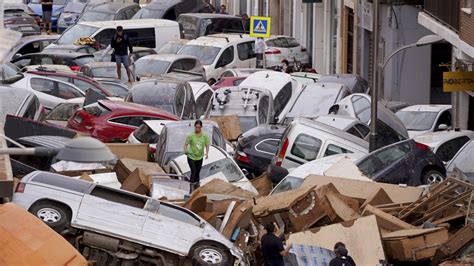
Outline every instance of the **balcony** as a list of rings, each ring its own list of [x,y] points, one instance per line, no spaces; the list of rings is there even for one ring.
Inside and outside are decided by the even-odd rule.
[[[456,32],[459,32],[460,26],[460,18],[461,4],[461,0],[424,0],[424,11],[428,13],[444,24],[452,29]]]

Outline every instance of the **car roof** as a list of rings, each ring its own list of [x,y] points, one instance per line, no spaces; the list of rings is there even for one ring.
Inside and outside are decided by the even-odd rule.
[[[16,140],[22,144],[34,147],[59,148],[60,148],[64,147],[67,142],[71,141],[71,138],[63,137],[65,136],[42,135],[38,135],[34,136],[28,136],[22,137]]]
[[[174,84],[178,85],[187,82],[182,80],[172,78],[162,77],[156,77],[158,78],[154,78],[148,79],[134,83],[130,90],[131,91],[135,88],[139,88],[143,87],[139,85],[154,83],[153,84],[157,86],[158,89],[161,84]]]
[[[96,62],[90,62],[83,66],[87,66],[91,68],[92,69],[99,68],[103,68],[116,67],[116,63],[114,62],[98,62],[94,61]]]
[[[164,61],[173,62],[180,59],[191,59],[198,60],[196,57],[188,55],[178,54],[152,54],[141,57],[140,59],[137,60],[145,59],[152,60],[160,60]]]
[[[253,41],[256,39],[255,38],[245,34],[228,34],[218,33],[220,34],[216,34],[198,37],[198,38],[190,41],[185,45],[198,45],[216,47],[224,47],[234,42],[241,41],[243,42],[248,41]]]
[[[226,14],[208,13],[187,13],[179,15],[185,17],[183,16],[202,18],[223,18],[236,19],[241,20],[241,18],[239,17]]]
[[[138,6],[138,4],[134,3],[114,2],[107,2],[105,3],[101,3],[93,6],[89,11],[99,12],[113,14],[118,13],[116,12],[123,8],[135,6]]]
[[[417,142],[421,143],[433,148],[438,146],[449,140],[460,137],[465,136],[469,137],[470,139],[474,139],[474,131],[466,130],[445,130],[447,131],[430,132],[419,135],[414,137],[413,139]]]
[[[246,79],[241,82],[239,86],[246,87],[255,87],[267,89],[271,92],[273,97],[276,97],[277,93],[288,83],[292,83],[292,87],[294,85],[293,83],[295,82],[290,75],[285,73],[269,70],[265,70],[263,71],[259,71],[249,75]],[[275,86],[276,83],[279,86]]]
[[[349,116],[333,115],[323,115],[313,118],[311,118],[312,120],[320,122],[337,128],[342,130],[346,130],[353,126],[357,124],[363,124],[357,119]]]
[[[20,39],[18,43],[18,44],[22,44],[36,41],[41,40],[56,40],[62,35],[57,34],[47,35],[42,34],[40,35],[35,35],[25,36]]]
[[[223,150],[218,148],[213,145],[210,145],[209,148],[208,159],[204,159],[202,165],[204,166],[229,157]],[[173,159],[179,166],[182,173],[185,173],[191,170],[190,169],[188,162],[187,164],[187,156],[183,154]],[[204,178],[206,177],[202,177],[200,178]]]
[[[108,100],[99,100],[99,103],[107,108],[112,111],[116,110],[133,112],[148,113],[157,115],[162,116],[172,117],[176,119],[179,119],[176,115],[155,107],[144,105],[128,102],[120,102]]]
[[[263,124],[253,128],[242,134],[242,138],[249,137],[257,137],[265,135],[279,135],[283,134],[283,133],[286,128],[286,126],[275,124]]]
[[[47,49],[49,50],[43,50],[43,51],[39,53],[27,54],[30,55],[54,55],[58,56],[71,58],[88,57],[93,57],[93,55],[85,53],[76,52],[70,51],[58,50],[50,49],[52,50]]]
[[[320,122],[305,118],[297,118],[291,123],[294,125],[301,125],[309,127],[316,130],[321,131],[336,137],[341,138],[357,145],[368,149],[370,144],[366,141],[353,135],[342,130],[326,124]]]
[[[438,105],[430,104],[428,105],[414,105],[406,107],[400,110],[401,111],[409,111],[432,112],[439,112],[450,109],[453,107],[450,105]]]
[[[117,26],[121,26],[125,29],[132,28],[138,28],[151,27],[149,26],[156,27],[173,27],[178,25],[177,21],[173,21],[164,19],[141,19],[137,20],[125,20],[103,21],[84,21],[77,24],[88,26],[100,28],[111,28],[115,29]]]

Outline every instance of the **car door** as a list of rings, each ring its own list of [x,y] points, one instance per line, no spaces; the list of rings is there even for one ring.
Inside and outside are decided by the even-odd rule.
[[[231,68],[235,68],[234,61],[235,55],[234,48],[233,46],[229,46],[222,52],[217,61],[215,67],[216,73],[216,77],[220,76],[222,72],[223,72],[227,69]]]
[[[90,228],[98,231],[107,232],[130,239],[140,239],[143,234],[143,229],[148,213],[144,208],[148,198],[138,196],[138,195],[111,189],[97,185],[92,188],[90,193],[84,195],[80,204],[75,222],[76,225],[82,228]]]
[[[60,103],[67,99],[75,98],[80,97],[84,97],[84,95],[79,89],[68,83],[50,78],[37,76],[30,78],[28,82],[28,89],[32,89],[46,109],[50,110]]]
[[[254,41],[249,41],[251,42],[245,42],[237,44],[237,55],[239,60],[238,67],[243,68],[254,68],[256,65],[255,43]]]
[[[190,212],[173,205],[160,202],[156,200],[149,200],[149,203],[147,203],[146,208],[149,212],[143,230],[143,236],[145,240],[159,246],[163,249],[176,254],[188,254],[193,244],[198,240],[203,238],[204,234],[204,229],[200,227],[200,222],[199,218]]]

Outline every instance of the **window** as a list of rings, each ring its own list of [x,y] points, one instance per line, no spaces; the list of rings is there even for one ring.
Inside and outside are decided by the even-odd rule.
[[[53,58],[48,56],[36,55],[32,57],[30,65],[41,65],[50,64],[54,64]]]
[[[58,81],[57,85],[58,87],[56,96],[63,99],[68,99],[80,97],[81,97],[85,96],[71,86],[64,83],[59,83]]]
[[[296,139],[291,150],[291,153],[296,156],[307,161],[310,161],[316,159],[322,144],[321,140],[318,139],[305,134],[300,134]]]
[[[24,118],[33,119],[35,118],[36,113],[39,108],[40,104],[36,97],[32,97],[31,101],[30,101],[26,110],[23,116]]]
[[[291,48],[297,47],[301,45],[299,43],[296,39],[292,38],[286,38],[287,44],[288,42],[288,47]]]
[[[195,66],[196,62],[194,60],[190,59],[184,59],[174,62],[170,68],[170,70],[175,70],[173,69],[188,71],[192,70]]]
[[[36,78],[32,78],[30,81],[31,88],[36,91],[52,95],[54,94],[55,86],[54,81],[45,79]]]
[[[357,124],[356,126],[355,124],[355,129],[356,127],[358,131],[362,134],[362,138],[364,138],[370,133],[370,129],[367,125],[363,124]]]
[[[354,96],[356,97],[352,97],[352,102],[355,114],[359,120],[363,123],[368,123],[370,119],[370,111],[371,105],[369,101],[365,97],[359,96]]]
[[[31,57],[24,57],[26,58],[17,59],[19,60],[12,61],[17,67],[21,69],[22,68],[26,66],[30,65],[31,61]]]
[[[125,10],[125,15],[126,19],[131,19],[136,12],[132,9],[130,8]]]
[[[285,48],[289,45],[288,44],[285,38],[275,38],[277,39],[273,39],[266,41],[266,45],[269,47],[274,47]]]
[[[371,178],[376,175],[380,171],[381,171],[406,156],[406,155],[410,150],[410,146],[409,142],[402,142],[402,143],[394,145],[384,148],[373,154],[367,158],[358,165],[359,169],[367,176]]]
[[[232,46],[230,47],[228,47],[221,55],[216,65],[216,69],[222,67],[226,66],[232,62],[234,61],[234,47]]]
[[[220,76],[223,77],[234,77],[234,75],[232,71],[226,71]]]
[[[175,101],[176,111],[176,115],[181,118],[182,114],[183,114],[183,110],[185,102],[185,88],[182,86],[181,86],[176,89]]]
[[[158,135],[145,123],[144,123],[140,126],[139,126],[137,130],[135,130],[133,134],[136,139],[138,140],[142,143],[156,143]]]
[[[94,39],[104,47],[110,45],[112,37],[113,37],[115,33],[115,29],[106,29],[94,36]]]
[[[119,12],[115,17],[115,20],[126,20],[127,18],[124,11]]]
[[[350,134],[355,136],[359,138],[363,138],[363,137],[359,131],[354,127],[352,127],[350,128],[346,131]]]
[[[84,111],[91,115],[99,117],[100,116],[105,115],[110,113],[111,111],[104,106],[98,102],[91,104],[84,107]]]
[[[95,86],[90,83],[84,81],[79,79],[73,79],[73,81],[74,85],[75,85],[85,93],[88,89],[90,89],[100,94],[100,95],[107,96],[99,89]]]
[[[184,108],[183,119],[192,119],[196,118],[195,115],[195,107],[196,109],[194,95],[191,87],[189,86],[183,85],[186,91],[186,96],[185,98],[186,100]]]
[[[446,125],[447,127],[451,127],[452,125],[451,112],[449,111],[444,111],[440,116],[435,126],[434,131],[438,131],[440,125]]]
[[[265,139],[258,143],[257,144],[255,147],[256,150],[260,152],[272,155],[276,154],[280,140],[276,139]]]
[[[269,96],[265,95],[260,100],[258,108],[258,123],[260,124],[264,124],[268,122],[267,120],[268,116],[269,102],[270,101]]]
[[[470,140],[468,136],[463,136],[450,140],[443,144],[437,149],[436,154],[443,162],[447,162],[451,160],[461,148],[466,143]]]
[[[329,144],[325,152],[324,156],[329,156],[339,154],[348,153],[352,153],[352,151],[350,151],[336,145],[330,144]]]
[[[125,30],[125,32],[130,39],[131,42],[133,46],[138,46],[145,47],[154,48],[156,47],[155,34],[155,29],[153,28],[140,28],[142,29]]]
[[[198,117],[199,117],[206,114],[204,113],[206,112],[210,102],[213,95],[213,92],[210,90],[208,90],[206,91],[196,99],[196,113]]]
[[[91,191],[90,195],[97,197],[116,203],[130,206],[143,209],[148,198],[143,197],[139,197],[135,195],[128,193],[123,193],[116,190],[112,190],[101,186],[97,186]]]
[[[156,117],[136,116],[123,116],[125,117],[120,117],[111,119],[108,121],[112,122],[125,125],[136,127],[138,127],[142,124],[144,120],[159,120],[161,119]]]
[[[274,101],[275,107],[274,105],[275,116],[279,116],[289,101],[292,95],[292,86],[291,82],[288,82],[276,96],[275,100]]]
[[[237,45],[237,50],[239,59],[242,61],[254,58],[256,57],[255,51],[254,46],[255,48],[255,42],[251,41],[253,42],[248,42],[242,43]]]

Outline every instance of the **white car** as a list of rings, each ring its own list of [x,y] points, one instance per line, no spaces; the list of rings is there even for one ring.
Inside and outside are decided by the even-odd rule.
[[[302,89],[303,85],[294,80],[291,76],[285,73],[268,70],[264,71],[260,71],[250,75],[245,80],[241,82],[240,87],[247,87],[262,88],[270,91],[273,97],[274,115],[273,120],[276,122],[282,121],[285,115],[290,107],[290,103],[294,100]]]
[[[472,139],[474,139],[474,132],[469,130],[463,130],[459,131],[451,130],[447,130],[449,131],[431,132],[425,133],[414,137],[413,139],[418,143],[424,144],[430,147],[430,148],[443,162],[448,163],[464,145]]]
[[[135,76],[139,79],[150,78],[159,76],[175,71],[183,71],[192,72],[198,74],[204,74],[204,68],[196,57],[192,56],[185,55],[165,54],[154,54],[142,57],[134,62],[134,66]]]
[[[212,101],[212,98],[214,94],[214,91],[207,83],[203,82],[189,82],[190,87],[191,86],[196,104],[196,117],[200,118],[201,120],[209,118]]]
[[[19,91],[16,89],[3,86],[0,89],[0,124],[2,128],[5,121],[7,115],[11,115],[30,119],[37,120],[40,118],[41,112],[41,105],[38,99],[34,93],[25,90]]]
[[[462,147],[446,167],[447,172],[447,176],[451,176],[452,173],[457,169],[461,171],[469,180],[472,184],[474,181],[474,160],[472,155],[474,154],[474,141],[471,140]]]
[[[452,105],[413,105],[399,110],[396,114],[400,119],[403,123],[407,129],[410,139],[418,135],[428,132],[433,132],[446,130],[452,126]]]
[[[315,73],[305,72],[295,72],[290,74],[292,75],[291,76],[297,81],[303,84],[310,84],[318,82],[321,77],[323,77],[323,75]]]
[[[264,71],[266,69],[258,68],[237,68],[233,69],[229,69],[223,72],[220,77],[247,77],[252,74],[260,71]]]
[[[27,90],[33,92],[37,96],[41,103],[48,111],[53,109],[56,106],[65,100],[80,97],[85,97],[85,93],[73,84],[55,79],[26,73],[23,78],[14,83],[9,85],[14,88]]]
[[[284,59],[288,60],[291,66],[295,61],[304,64],[309,63],[309,57],[306,48],[301,45],[295,38],[287,36],[271,36],[270,38],[265,40],[267,48],[265,51],[265,62],[267,68],[282,65],[281,61]]]
[[[243,189],[253,193],[258,194],[258,192],[233,159],[227,152],[215,146],[210,146],[209,155],[208,159],[204,158],[200,174],[200,181],[201,185],[205,184],[210,181],[217,178],[223,180]],[[179,175],[190,176],[190,169],[186,155],[182,155],[173,159],[169,163],[169,173]]]
[[[343,160],[348,160],[354,162],[358,160],[364,156],[363,154],[355,153],[346,153],[344,154],[339,154],[321,158],[304,164],[297,167],[288,172],[286,176],[276,185],[270,194],[275,194],[290,190],[296,189],[300,187],[303,183],[306,177],[310,175],[314,175],[327,176],[325,175],[334,176],[326,173],[333,165]],[[356,179],[361,179],[367,181],[373,181],[368,178],[360,177],[356,176],[352,176],[349,178]]]
[[[189,42],[182,47],[178,54],[194,56],[198,58],[205,69],[206,75],[206,79],[209,84],[214,84],[225,70],[235,68],[254,68],[256,65],[255,42],[255,38],[247,35],[235,34],[216,34],[214,35],[203,36]]]

